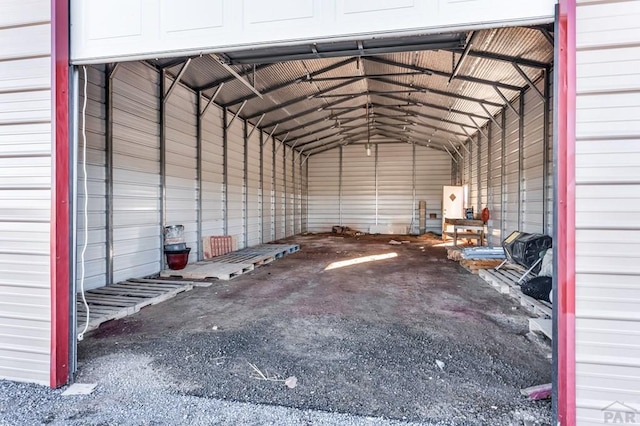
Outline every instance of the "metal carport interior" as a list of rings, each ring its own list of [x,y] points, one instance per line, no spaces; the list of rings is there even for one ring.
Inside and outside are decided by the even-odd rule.
[[[350,256],[373,255],[386,248],[386,242],[374,238],[367,242],[328,242],[309,235],[296,239],[323,260],[294,257],[226,284],[215,291],[200,288],[159,306],[149,308],[140,320],[133,317],[109,323],[80,345],[80,361],[98,367],[93,371],[80,369],[80,379],[94,379],[110,350],[128,359],[130,351],[145,350],[142,341],[157,358],[151,365],[167,369],[180,360],[159,359],[164,349],[173,355],[186,348],[185,363],[197,361],[209,369],[217,358],[224,363],[228,353],[275,354],[280,347],[271,340],[291,322],[301,340],[287,343],[302,348],[299,359],[283,358],[300,368],[314,350],[325,357],[305,379],[318,378],[317,394],[278,396],[279,390],[254,390],[259,381],[234,389],[244,371],[237,364],[224,366],[233,377],[217,389],[197,380],[225,380],[221,375],[196,369],[199,379],[189,376],[178,392],[182,395],[228,399],[398,419],[441,422],[453,417],[458,424],[506,424],[513,415],[513,406],[494,406],[490,388],[475,401],[456,401],[452,412],[445,402],[429,399],[435,408],[421,411],[386,398],[401,381],[386,388],[379,383],[388,372],[380,362],[407,355],[390,377],[417,377],[416,381],[447,380],[435,359],[420,359],[421,345],[431,345],[451,358],[439,361],[455,366],[460,390],[447,386],[445,398],[468,397],[475,387],[463,388],[467,374],[476,374],[492,385],[537,377],[549,380],[551,365],[543,356],[548,349],[524,337],[522,326],[527,317],[489,289],[463,289],[463,273],[438,264],[447,260],[434,241],[415,239],[406,251],[407,261],[385,271],[385,262],[378,262],[363,275],[354,270],[313,285],[319,263]],[[331,150],[358,144],[364,157],[374,145],[418,146],[445,153],[453,184],[482,185],[478,174],[472,183],[462,166],[481,149],[476,142],[487,139],[489,125],[505,131],[505,114],[514,114],[521,123],[525,92],[543,100],[544,112],[540,121],[543,207],[539,213],[545,231],[550,228],[550,92],[554,52],[553,24],[530,27],[509,27],[398,38],[386,38],[299,45],[146,60],[143,65],[159,73],[163,91],[159,104],[160,138],[163,138],[163,104],[182,86],[197,95],[200,117],[215,104],[224,111],[225,133],[234,121],[244,121],[244,142],[255,132],[291,150],[301,165]],[[452,335],[438,336],[436,328],[449,321],[483,327],[478,360],[488,364],[466,368],[455,360],[457,350],[466,345],[474,349],[473,329],[449,353],[444,344]],[[106,283],[113,279],[113,217],[109,217],[113,199],[113,186],[107,191],[106,230]],[[487,333],[504,330],[504,341],[518,347],[514,355],[527,353],[527,345],[535,345],[522,363],[509,364],[509,346],[499,352]],[[174,324],[165,337],[154,324],[170,324],[160,319],[168,313],[184,313],[186,321],[204,321],[193,328]],[[367,385],[342,380],[351,368],[374,377],[378,367],[383,375]],[[445,297],[433,312],[421,292],[424,284]],[[326,312],[315,311],[311,299],[300,304],[310,312],[297,311],[295,297],[314,296]],[[538,405],[517,420],[536,422],[533,416],[548,412],[549,405]],[[103,64],[104,80],[109,81],[125,63]],[[392,279],[387,289],[374,291],[365,287],[374,279]],[[433,383],[424,388],[411,385],[398,393],[439,392]],[[326,367],[334,374],[336,391],[330,390],[331,380],[319,380]],[[218,352],[214,353],[212,330],[224,337]],[[358,404],[358,399],[374,393],[378,385],[383,396]],[[374,337],[375,346],[352,337],[364,330],[363,338]],[[372,305],[359,305],[356,295],[360,289],[368,294],[361,301]],[[521,126],[519,132],[520,148],[528,144]],[[268,303],[286,313],[269,313]],[[312,346],[310,339],[319,342],[338,346]],[[532,370],[517,369],[530,360]],[[394,342],[395,348],[385,350],[385,341]],[[415,313],[419,327],[408,324]],[[219,321],[215,315],[238,315]],[[411,309],[398,315],[404,302]],[[370,315],[381,315],[378,327]],[[410,371],[412,361],[422,370]],[[198,349],[199,338],[208,342]],[[197,242],[203,236],[199,223]],[[470,298],[482,300],[476,307]],[[527,178],[518,171],[520,183]],[[506,364],[504,377],[498,370]],[[305,321],[294,316],[310,315]],[[434,282],[428,276],[434,267]],[[411,276],[410,267],[420,272]],[[419,257],[427,255],[427,265]]]

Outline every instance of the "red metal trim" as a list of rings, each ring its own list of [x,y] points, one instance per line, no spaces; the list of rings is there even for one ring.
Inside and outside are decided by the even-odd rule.
[[[51,225],[51,341],[50,387],[58,387],[67,383],[69,375],[69,326],[70,254],[69,239],[70,235],[69,186],[69,34],[69,9],[67,0],[51,0],[52,26],[52,128],[53,178],[51,198],[52,202]]]
[[[558,189],[558,213],[557,248],[559,256],[558,261],[558,319],[558,361],[558,421],[561,426],[574,426],[576,422],[575,336],[575,117],[576,95],[576,0],[559,0],[559,32],[558,36],[559,63],[554,65],[558,68],[559,85],[557,89],[558,101],[558,150],[557,157]]]

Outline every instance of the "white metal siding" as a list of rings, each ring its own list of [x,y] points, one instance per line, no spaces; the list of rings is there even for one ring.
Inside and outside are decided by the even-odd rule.
[[[518,218],[519,204],[519,171],[520,167],[519,156],[519,117],[510,108],[506,108],[506,113],[505,158],[504,181],[503,191],[504,199],[502,212],[503,220],[503,233],[505,237],[520,227]],[[514,102],[516,110],[518,106],[518,101]]]
[[[263,204],[263,241],[266,242],[273,241],[275,238],[274,232],[275,216],[275,201],[273,163],[273,145],[272,140],[267,139],[268,135],[264,134],[263,139],[263,187],[264,191]]]
[[[524,93],[525,110],[524,117],[524,145],[522,171],[523,175],[522,190],[522,231],[532,233],[544,233],[543,225],[544,219],[544,166],[544,103],[541,97],[534,90],[530,89]],[[536,85],[540,91],[544,93],[544,80],[540,80]]]
[[[162,237],[160,218],[160,168],[159,123],[159,92],[160,76],[156,70],[141,63],[125,63],[118,68],[113,83],[113,182],[114,268],[114,282],[156,273],[160,270]]]
[[[415,178],[416,186],[415,220],[419,219],[418,201],[422,200],[426,200],[426,230],[438,233],[442,232],[442,208],[443,186],[451,184],[451,159],[447,153],[419,146],[416,146],[416,174]],[[431,219],[430,214],[435,214],[437,219]]]
[[[227,188],[228,212],[228,235],[232,235],[237,238],[238,248],[245,248],[245,226],[244,228],[246,210],[245,201],[245,193],[244,170],[245,165],[244,156],[244,143],[243,128],[244,124],[242,120],[236,119],[227,130],[227,140],[228,184]]]
[[[29,2],[10,0],[0,4],[0,122],[0,271],[0,378],[49,384],[50,360],[50,237],[52,160],[51,117],[51,48],[50,1]]]
[[[488,201],[488,191],[489,183],[488,179],[489,173],[489,143],[487,137],[481,134],[480,137],[480,153],[479,176],[479,186],[478,203],[477,208],[473,211],[478,214],[485,207],[487,207]],[[487,133],[488,129],[485,125],[484,132]]]
[[[473,207],[475,211],[477,209],[479,197],[479,189],[478,160],[479,144],[477,135],[472,138],[472,142],[468,145],[471,151],[468,167],[469,179],[469,198],[467,207]]]
[[[85,121],[85,131],[87,142],[87,184],[89,196],[87,210],[89,228],[84,224],[84,204],[85,198],[83,181],[82,152],[83,148],[82,131],[82,116],[78,121],[80,128],[78,145],[78,192],[77,203],[78,211],[77,232],[78,254],[80,254],[84,242],[85,232],[88,232],[88,243],[85,258],[85,289],[90,289],[106,285],[106,235],[105,226],[106,204],[106,172],[105,137],[106,127],[105,116],[106,112],[105,99],[105,74],[104,66],[91,66],[86,68],[87,74],[87,99]],[[80,107],[79,114],[82,115],[83,95],[81,88],[79,100]],[[84,87],[84,73],[80,70],[80,88]],[[78,275],[80,272],[81,255],[78,255]]]
[[[212,104],[206,111],[202,119],[202,198],[202,236],[224,235],[224,186],[223,161],[224,157],[223,136],[222,110]]]
[[[635,411],[635,418],[638,422],[640,406],[640,306],[640,229],[638,218],[640,207],[640,1],[582,1],[577,6],[577,68],[576,143],[576,392],[578,425],[604,424],[605,407],[610,411]]]
[[[410,227],[414,206],[413,202],[412,151],[412,146],[408,144],[380,144],[378,150],[378,224],[385,225],[403,226]]]
[[[488,206],[491,218],[488,225],[489,231],[489,244],[495,246],[500,246],[502,238],[502,202],[503,198],[502,189],[502,129],[492,123],[489,123],[491,131],[490,147],[491,155],[490,169],[491,180],[489,189]],[[502,113],[495,119],[500,123],[502,119]]]
[[[309,162],[306,158],[302,160],[301,167],[301,232],[308,232],[308,178],[307,180],[308,172],[308,168]]]
[[[363,145],[348,145],[343,148],[342,193],[342,224],[367,233],[370,225],[375,223],[376,214],[375,193],[376,189],[375,182],[375,155],[367,156]]]
[[[294,153],[292,162],[293,164],[294,194],[294,214],[295,218],[294,225],[294,234],[300,234],[302,228],[301,213],[301,187],[300,164],[300,156],[296,153]]]
[[[294,234],[294,193],[292,155],[292,151],[290,147],[285,147],[284,167],[285,171],[285,189],[286,205],[285,209],[286,213],[286,236],[290,236]]]
[[[248,158],[247,170],[248,178],[247,186],[248,202],[247,210],[248,214],[248,246],[259,245],[262,241],[262,208],[263,208],[260,183],[260,133],[257,129],[252,134],[248,141],[248,150],[247,154]],[[249,131],[253,128],[250,124]]]
[[[275,154],[274,167],[275,183],[274,187],[275,193],[275,239],[280,239],[285,237],[286,235],[285,198],[284,165],[284,147],[280,141],[275,141]]]
[[[451,163],[449,155],[444,152],[417,146],[415,148],[415,177],[413,147],[407,144],[381,144],[377,146],[378,156],[377,174],[374,149],[371,157],[367,157],[363,145],[349,145],[342,148],[342,172],[340,168],[340,149],[335,149],[313,156],[309,160],[309,230],[313,232],[329,231],[332,225],[339,224],[342,215],[342,224],[368,233],[370,226],[378,224],[410,227],[413,220],[417,226],[418,216],[418,200],[427,201],[427,214],[436,213],[437,219],[427,220],[427,231],[441,231],[441,207],[442,187],[451,183]]]
[[[306,164],[308,164],[308,232],[330,232],[332,226],[338,225],[340,221],[339,206],[339,175],[340,171],[339,162],[339,149],[334,149],[310,157]]]
[[[421,0],[393,2],[358,0],[289,1],[267,2],[252,0],[190,0],[186,2],[178,0],[112,0],[107,2],[72,0],[71,7],[72,58],[105,62],[107,58],[146,59],[169,55],[175,56],[177,51],[188,51],[195,55],[205,51],[222,51],[245,46],[281,43],[289,44],[305,40],[322,40],[385,33],[416,33],[441,32],[443,27],[474,26],[493,27],[515,22],[528,23],[548,22],[553,19],[555,1],[514,2],[510,0]]]
[[[166,169],[165,208],[166,212],[165,225],[183,225],[185,242],[191,249],[189,259],[190,263],[198,260],[197,222],[197,171],[196,96],[191,90],[182,85],[178,84],[168,98],[165,105],[165,155]],[[166,78],[166,87],[170,87],[174,80]]]

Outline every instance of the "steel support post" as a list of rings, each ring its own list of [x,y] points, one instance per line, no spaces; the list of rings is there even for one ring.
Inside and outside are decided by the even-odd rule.
[[[198,260],[203,260],[202,229],[203,229],[202,223],[203,217],[202,211],[203,207],[202,185],[203,171],[203,165],[202,156],[203,152],[202,133],[202,115],[200,114],[202,99],[202,94],[199,90],[196,94],[197,95],[196,106],[197,108],[196,137],[197,173],[196,191],[197,199],[197,248],[198,252],[197,256]]]
[[[260,216],[261,243],[265,243],[265,217],[264,210],[265,212],[264,203],[264,151],[264,133],[261,129],[259,133],[260,155],[260,175],[259,184],[261,213]]]
[[[224,194],[223,213],[224,227],[223,225],[224,235],[228,235],[229,228],[228,225],[228,221],[229,217],[228,212],[229,203],[228,184],[228,132],[227,127],[228,111],[224,107],[222,116],[223,144],[223,188]]]
[[[543,133],[543,190],[543,233],[550,233],[548,216],[549,204],[549,169],[550,127],[550,123],[551,105],[550,101],[551,93],[551,89],[550,85],[551,81],[549,77],[551,69],[547,68],[544,73],[544,98]]]
[[[243,213],[244,242],[244,247],[249,247],[249,221],[250,207],[249,203],[248,172],[248,136],[247,129],[248,123],[246,120],[242,120],[243,136],[243,142],[244,146],[243,155],[243,202],[244,206]]]
[[[338,203],[339,207],[339,225],[343,226],[342,209],[342,199],[343,181],[342,183],[343,177],[343,146],[339,146],[339,192],[338,190],[339,197]]]
[[[525,106],[524,91],[521,90],[519,100],[519,132],[518,165],[518,198],[517,196],[518,204],[518,229],[523,229],[523,204],[525,200],[523,194],[524,187],[523,182],[524,176],[523,172],[524,162],[524,124]]]
[[[160,173],[160,203],[161,207],[160,212],[160,222],[161,226],[160,233],[160,246],[161,270],[165,270],[165,259],[163,247],[164,243],[164,228],[166,225],[166,181],[166,129],[165,131],[166,115],[165,89],[166,83],[166,71],[163,69],[160,73],[160,79],[161,79],[159,87],[160,94],[159,113],[159,141]]]

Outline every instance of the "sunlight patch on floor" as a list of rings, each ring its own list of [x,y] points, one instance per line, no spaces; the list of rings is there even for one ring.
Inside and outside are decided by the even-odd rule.
[[[325,271],[335,269],[341,268],[358,264],[376,261],[388,259],[398,257],[397,253],[393,252],[384,254],[372,255],[341,261],[331,263],[324,269]]]

